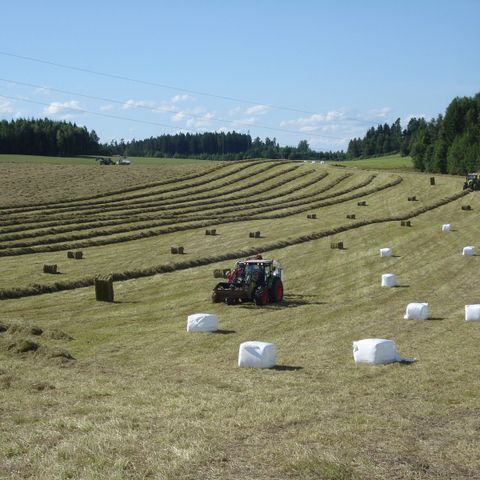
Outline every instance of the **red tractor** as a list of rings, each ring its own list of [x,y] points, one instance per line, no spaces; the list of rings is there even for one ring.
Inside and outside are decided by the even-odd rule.
[[[282,284],[283,271],[280,263],[276,260],[269,260],[263,259],[259,255],[253,258],[249,258],[236,262],[234,268],[227,273],[227,282],[221,282],[216,285],[212,294],[212,303],[224,302],[230,305],[236,304],[242,302],[254,301],[256,305],[262,306],[270,302],[277,303],[283,301],[283,282]]]

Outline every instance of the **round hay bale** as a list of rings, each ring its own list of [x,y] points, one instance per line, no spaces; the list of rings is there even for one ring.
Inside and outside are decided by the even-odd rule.
[[[478,304],[473,304],[469,305],[465,305],[465,321],[480,321],[480,305]]]
[[[256,341],[248,341],[242,343],[239,348],[238,365],[239,367],[248,368],[274,368],[276,361],[276,346],[272,343]]]
[[[380,248],[379,253],[380,253],[380,257],[388,257],[392,256],[392,249],[387,247],[385,248]]]
[[[417,303],[412,303],[408,304],[406,308],[406,312],[403,319],[412,320],[427,320],[429,312],[428,311],[428,303],[421,303],[415,302]]]
[[[473,246],[467,246],[463,248],[462,256],[474,256],[475,254],[475,247]]]
[[[393,287],[397,286],[397,282],[396,275],[394,274],[389,273],[385,274],[382,274],[381,279],[381,286],[384,287]]]
[[[450,232],[451,230],[451,224],[443,224],[442,227],[442,232]]]

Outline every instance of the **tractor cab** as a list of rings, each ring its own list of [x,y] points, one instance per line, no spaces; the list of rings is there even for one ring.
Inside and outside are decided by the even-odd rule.
[[[480,173],[467,173],[464,184],[463,189],[479,190],[480,188]]]

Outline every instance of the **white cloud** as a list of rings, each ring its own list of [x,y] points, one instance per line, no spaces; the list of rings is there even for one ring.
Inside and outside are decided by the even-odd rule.
[[[383,107],[381,108],[371,109],[367,111],[365,117],[364,115],[364,119],[368,120],[371,119],[382,119],[386,118],[391,111],[391,107]]]
[[[263,115],[267,113],[270,109],[271,108],[267,105],[260,104],[248,108],[245,110],[245,114],[248,115]]]
[[[177,95],[176,95],[170,99],[170,102],[174,104],[180,102],[191,100],[195,100],[195,97],[192,96],[187,94],[181,94]]]
[[[111,104],[106,104],[108,105],[104,105],[100,107],[100,110],[103,111],[109,111],[113,110],[114,106]]]
[[[323,114],[316,113],[306,117],[301,117],[296,119],[284,121],[279,125],[283,127],[292,125],[296,126],[305,127],[312,127],[319,128],[323,123],[341,120],[345,115],[343,111],[338,111],[334,110]]]
[[[156,104],[152,101],[146,100],[137,100],[129,99],[123,104],[122,109],[126,110],[130,109],[139,108],[154,108]]]
[[[181,111],[179,111],[173,116],[171,120],[174,121],[180,121],[184,119],[185,115],[185,113]]]
[[[228,115],[231,116],[235,115],[241,112],[241,107],[237,106],[238,107],[233,108],[228,111]]]
[[[0,113],[3,114],[9,114],[14,112],[13,104],[11,101],[4,99],[0,99]]]
[[[254,117],[250,117],[246,118],[240,119],[232,123],[232,127],[240,127],[248,125],[254,125],[256,121],[256,118]]]
[[[39,87],[34,90],[34,94],[37,95],[47,95],[51,92],[50,91],[48,88],[44,87]]]
[[[83,110],[79,102],[75,100],[72,100],[64,102],[51,102],[48,106],[44,108],[44,113],[52,115],[63,115],[64,118],[68,118],[72,117],[75,112],[77,114],[82,112]]]
[[[186,125],[189,128],[193,128],[198,129],[207,127],[211,125],[212,121],[215,116],[212,112],[208,112],[203,115],[199,117],[189,118],[191,119],[187,120]]]

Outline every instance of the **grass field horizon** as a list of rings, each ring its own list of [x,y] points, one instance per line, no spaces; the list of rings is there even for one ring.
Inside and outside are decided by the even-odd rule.
[[[9,164],[6,189],[0,197],[0,317],[0,393],[2,409],[0,472],[1,478],[236,479],[479,479],[478,400],[480,392],[476,354],[480,338],[479,323],[464,321],[464,305],[478,303],[478,256],[463,257],[462,247],[476,244],[480,228],[474,220],[480,204],[477,192],[462,192],[462,178],[436,174],[436,185],[430,186],[429,175],[412,171],[399,156],[392,170],[385,170],[386,158],[342,163],[343,167],[289,161],[215,162],[100,169],[79,165],[46,165],[30,186],[25,185],[26,164]],[[284,302],[260,307],[247,303],[234,306],[210,303],[214,269],[231,267],[235,259],[254,252],[281,260],[286,272]],[[356,366],[352,356],[352,341],[374,337],[394,339],[402,356],[418,358],[412,365]],[[274,342],[278,349],[277,368],[267,370],[240,369],[236,366],[239,344],[247,339]],[[187,334],[186,316],[199,312],[216,313],[220,319],[220,333]],[[81,282],[114,272],[115,303],[95,302],[94,287]],[[405,305],[414,301],[429,302],[430,321],[404,321]],[[381,273],[397,273],[400,288],[380,288]],[[59,275],[43,274],[42,265],[58,263]],[[380,259],[378,248],[391,246],[395,256]],[[68,250],[83,250],[83,260],[67,259]],[[185,255],[171,255],[170,247],[184,245]],[[344,250],[330,249],[330,242],[344,241]],[[452,223],[453,232],[441,232],[443,223]],[[216,228],[218,236],[205,235],[205,228]],[[261,238],[250,239],[249,231],[261,231]],[[400,220],[411,219],[411,227],[401,227]]]

